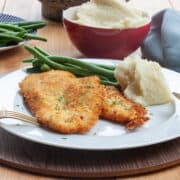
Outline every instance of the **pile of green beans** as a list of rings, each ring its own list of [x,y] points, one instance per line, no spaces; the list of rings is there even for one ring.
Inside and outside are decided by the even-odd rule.
[[[31,39],[43,41],[45,41],[47,40],[43,37],[32,34],[32,32],[36,30],[45,26],[46,26],[46,22],[44,21],[21,21],[23,22],[11,23],[12,24],[4,23],[0,22],[0,46],[16,45],[17,44],[25,40],[29,40]]]
[[[117,87],[119,86],[114,76],[115,65],[103,65],[89,62],[69,57],[59,56],[52,56],[45,51],[40,48],[36,47],[31,47],[27,45],[25,45],[25,49],[30,52],[33,56],[33,58],[25,59],[22,61],[25,63],[32,63],[32,67],[27,69],[28,74],[29,73],[35,73],[48,71],[52,69],[68,71],[74,74],[78,77],[83,77],[95,75],[99,77],[101,79],[101,83],[107,85],[112,85]]]

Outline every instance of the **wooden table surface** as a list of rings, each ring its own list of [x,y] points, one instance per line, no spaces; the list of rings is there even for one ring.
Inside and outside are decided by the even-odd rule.
[[[82,57],[81,53],[76,50],[71,43],[68,38],[61,24],[53,22],[49,22],[47,27],[39,31],[39,34],[44,36],[48,39],[48,43],[34,41],[28,42],[32,45],[37,45],[43,48],[53,54],[62,55],[66,55],[76,57]],[[15,15],[30,20],[37,20],[42,19],[41,12],[41,6],[38,0],[0,0],[0,12]],[[6,52],[0,54],[0,73],[6,73],[17,69],[24,65],[20,62],[24,58],[29,57],[29,54],[22,48],[19,48]],[[141,0],[131,0],[131,4],[135,5],[140,8],[144,9],[152,15],[153,13],[157,12],[162,9],[167,8],[171,8],[180,9],[180,0],[153,0],[149,1]],[[45,177],[31,174],[12,169],[0,165],[0,180],[11,180],[12,178],[15,180],[52,180],[58,178]],[[152,174],[148,174],[140,176],[125,178],[122,179],[129,180],[158,180],[165,179],[180,180],[180,166],[175,167],[158,172]],[[117,177],[112,179],[118,179]]]

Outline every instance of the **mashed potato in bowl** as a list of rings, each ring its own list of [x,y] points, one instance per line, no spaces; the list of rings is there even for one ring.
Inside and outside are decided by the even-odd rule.
[[[125,2],[121,0],[90,0],[92,1],[83,4],[78,8],[75,14],[74,19],[73,21],[80,24],[95,27],[104,28],[123,29],[130,28],[134,28],[142,26],[148,23],[150,20],[148,16],[145,12],[129,7],[128,3]]]

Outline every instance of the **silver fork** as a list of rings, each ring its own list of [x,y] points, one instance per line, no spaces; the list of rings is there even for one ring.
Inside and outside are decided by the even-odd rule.
[[[36,125],[39,125],[39,123],[38,123],[36,118],[26,115],[25,114],[13,111],[5,110],[0,110],[0,119],[7,118],[17,119],[22,121]]]

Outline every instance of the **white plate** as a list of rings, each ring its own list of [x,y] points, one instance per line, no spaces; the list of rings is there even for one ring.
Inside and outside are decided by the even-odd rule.
[[[99,120],[97,124],[87,134],[81,135],[64,135],[49,131],[40,127],[35,126],[27,123],[23,123],[17,120],[11,119],[1,119],[1,127],[7,131],[13,134],[26,139],[36,142],[52,146],[76,149],[101,150],[109,150],[124,149],[140,147],[159,143],[174,139],[180,137],[180,120],[179,109],[180,107],[179,102],[175,97],[173,103],[157,106],[153,106],[148,108],[150,112],[150,120],[141,127],[132,132],[127,131],[124,127],[118,124],[114,124],[110,122],[103,120]],[[24,104],[23,99],[19,93],[19,89],[18,84],[27,74],[24,70],[18,70],[0,79],[0,108],[18,111],[30,114],[30,113]],[[180,74],[166,69],[163,70],[172,91],[180,92]],[[88,61],[92,61],[97,63],[108,64],[116,63],[119,61],[88,59]]]
[[[0,52],[6,51],[12,49],[19,47],[25,44],[25,42],[21,42],[21,43],[16,44],[18,45],[12,45],[1,47],[0,48]]]

